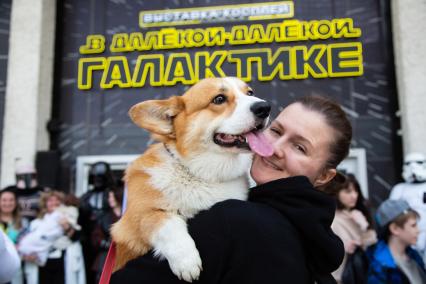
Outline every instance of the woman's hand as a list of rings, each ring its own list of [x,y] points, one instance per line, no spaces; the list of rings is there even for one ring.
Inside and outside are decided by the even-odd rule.
[[[350,240],[344,243],[345,252],[349,254],[353,254],[356,248],[361,245],[359,241],[354,240]]]

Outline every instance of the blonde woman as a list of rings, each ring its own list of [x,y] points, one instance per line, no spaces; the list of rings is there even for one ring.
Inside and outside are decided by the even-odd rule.
[[[42,194],[40,205],[41,210],[38,218],[32,221],[30,225],[30,231],[22,240],[19,244],[19,250],[24,259],[38,265],[38,271],[35,271],[34,266],[29,265],[28,278],[41,283],[83,283],[84,273],[83,262],[81,254],[81,245],[77,242],[72,241],[73,234],[81,227],[77,224],[78,212],[76,206],[67,206],[64,203],[65,197],[63,193],[56,191],[51,191]],[[72,270],[67,267],[69,265],[75,266]],[[71,274],[79,272],[77,276]]]

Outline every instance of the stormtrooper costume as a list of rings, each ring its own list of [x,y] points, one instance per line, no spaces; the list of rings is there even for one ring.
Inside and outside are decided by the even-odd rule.
[[[416,247],[425,261],[426,259],[426,156],[420,153],[409,153],[404,160],[403,171],[402,175],[405,181],[405,182],[397,184],[392,190],[390,195],[390,199],[402,199],[408,202],[411,208],[418,212],[420,216],[418,223],[418,227],[420,231]]]

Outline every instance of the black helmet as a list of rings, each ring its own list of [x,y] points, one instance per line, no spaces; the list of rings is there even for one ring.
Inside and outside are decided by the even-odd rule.
[[[92,185],[94,190],[103,190],[107,188],[111,188],[114,187],[115,183],[113,174],[108,163],[104,162],[97,162],[93,164],[92,164],[89,171],[89,184]]]

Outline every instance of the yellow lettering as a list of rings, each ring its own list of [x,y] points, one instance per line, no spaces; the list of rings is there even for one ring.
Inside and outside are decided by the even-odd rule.
[[[174,53],[169,56],[165,70],[164,79],[163,85],[167,86],[176,85],[177,82],[180,82],[184,84],[193,84],[197,81],[195,77],[194,71],[189,54],[185,53]]]
[[[220,77],[225,77],[226,75],[224,71],[223,71],[221,67],[223,63],[227,57],[227,51],[216,51],[211,54],[208,52],[205,51],[201,52],[197,52],[195,55],[195,77],[201,79],[201,78]]]
[[[124,33],[120,33],[118,34],[114,34],[112,40],[112,42],[110,46],[110,51],[113,52],[123,52],[132,51],[131,45],[129,43],[129,38],[128,34]]]
[[[105,64],[106,60],[104,57],[99,57],[97,58],[80,58],[78,64],[78,89],[82,90],[86,90],[91,89],[93,85],[92,81],[93,75],[93,71],[98,70],[102,70],[105,68]]]
[[[233,26],[231,30],[231,36],[229,40],[229,44],[233,45],[237,45],[253,43],[249,40],[248,39],[248,27],[245,25],[239,25],[237,26]]]
[[[79,50],[80,54],[97,54],[102,53],[105,49],[105,37],[102,35],[88,35],[86,39],[86,43],[85,45],[80,47]]]
[[[348,43],[342,43],[332,44],[328,45],[327,49],[328,55],[328,72],[330,77],[340,77],[359,76],[363,74],[363,66],[362,47],[361,43],[357,42],[350,42]]]
[[[151,86],[161,86],[163,81],[164,67],[164,54],[154,54],[152,55],[142,55],[138,56],[133,76],[132,81],[134,87],[141,87],[145,86],[148,75],[149,77],[149,82]]]
[[[132,83],[127,58],[123,56],[113,56],[106,59],[106,66],[100,84],[101,88],[106,89],[112,88],[116,85],[121,88],[131,87]]]

